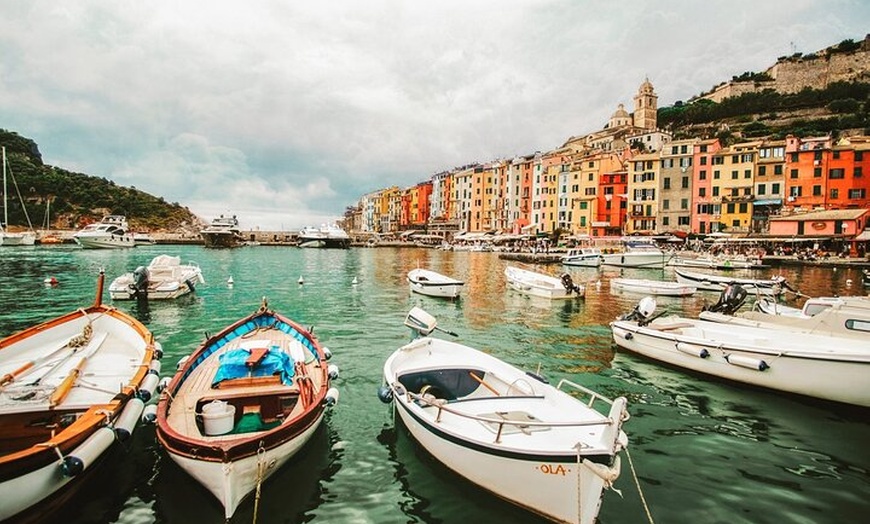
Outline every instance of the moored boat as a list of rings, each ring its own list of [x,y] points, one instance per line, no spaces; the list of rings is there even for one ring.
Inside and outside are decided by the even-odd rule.
[[[610,280],[610,287],[614,290],[651,295],[680,296],[686,296],[694,294],[697,289],[696,287],[678,283],[679,282],[660,281],[644,279],[614,278]]]
[[[572,277],[566,273],[562,274],[559,278],[511,266],[507,266],[504,271],[508,288],[524,294],[550,299],[560,299],[581,298],[585,296],[585,286],[574,283]]]
[[[243,500],[305,445],[322,422],[327,406],[337,402],[338,392],[329,384],[338,374],[338,368],[326,362],[331,355],[310,332],[295,322],[268,309],[265,299],[257,312],[234,323],[208,339],[184,360],[159,401],[157,413],[157,437],[173,461],[208,489],[223,505],[226,518],[230,518]]]
[[[241,234],[237,217],[234,215],[225,217],[223,214],[216,218],[205,228],[200,231],[205,247],[210,248],[231,248],[239,246],[244,239]]]
[[[681,284],[694,286],[701,290],[714,291],[722,291],[730,284],[738,284],[746,291],[751,294],[775,296],[783,293],[786,289],[790,289],[789,285],[784,277],[778,276],[768,279],[759,279],[739,278],[728,275],[722,275],[692,272],[680,269],[674,269],[677,280]]]
[[[560,260],[563,265],[582,267],[600,267],[602,260],[602,255],[600,249],[588,247],[576,248],[569,249],[566,255],[562,256]]]
[[[618,252],[606,253],[602,255],[602,265],[610,266],[655,269],[663,269],[673,255],[666,253],[652,242],[637,240],[625,240],[623,243],[623,250]]]
[[[319,228],[311,226],[305,227],[299,231],[299,247],[308,248],[339,248],[344,249],[350,246],[350,236],[336,224],[323,224]]]
[[[719,323],[676,316],[654,318],[655,301],[647,296],[631,313],[610,324],[614,341],[620,347],[658,361],[692,371],[755,386],[827,400],[870,407],[870,381],[866,380],[870,367],[870,355],[864,341],[829,335]]]
[[[126,217],[122,215],[106,215],[100,222],[88,225],[73,235],[74,240],[83,248],[88,249],[105,249],[124,248],[135,247],[134,235],[129,232]]]
[[[148,299],[171,299],[179,297],[194,291],[197,283],[205,283],[201,270],[198,265],[192,263],[182,264],[179,257],[163,254],[154,258],[147,267],[138,267],[133,272],[122,275],[113,280],[109,287],[109,292],[112,299],[117,300]]]
[[[136,319],[101,301],[104,278],[102,272],[98,280],[96,301],[93,305],[68,313],[0,340],[0,502],[0,521],[21,521],[38,515],[43,519],[50,507],[72,496],[84,476],[110,448],[114,442],[127,440],[135,428],[145,405],[151,397],[159,381],[161,349],[148,329]]]
[[[396,350],[384,363],[384,385],[379,391],[380,400],[391,403],[413,438],[436,459],[462,477],[505,500],[554,521],[575,524],[594,524],[599,512],[604,491],[618,478],[620,471],[619,454],[627,447],[628,439],[621,427],[628,417],[625,397],[611,400],[587,388],[564,379],[554,387],[538,375],[525,372],[493,356],[464,345],[428,336],[437,328],[434,318],[418,308],[413,308],[404,323],[423,336]]]
[[[452,278],[430,270],[417,268],[410,271],[407,275],[410,291],[429,296],[451,298],[456,298],[460,295],[464,282]]]
[[[20,232],[12,232],[8,231],[7,173],[7,164],[6,149],[4,145],[2,148],[3,194],[3,220],[0,224],[0,246],[31,246],[35,244],[36,240],[36,235],[32,231]],[[15,186],[17,191],[17,183]]]
[[[767,267],[763,264],[761,259],[756,257],[736,256],[722,256],[707,255],[698,257],[682,256],[676,256],[669,261],[668,266],[682,267],[716,269],[723,270],[734,269],[761,269]]]

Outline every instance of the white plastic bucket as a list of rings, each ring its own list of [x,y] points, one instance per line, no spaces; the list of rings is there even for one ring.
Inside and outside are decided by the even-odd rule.
[[[220,400],[215,400],[203,406],[202,411],[202,415],[205,435],[212,436],[225,434],[231,432],[234,426],[235,406]]]

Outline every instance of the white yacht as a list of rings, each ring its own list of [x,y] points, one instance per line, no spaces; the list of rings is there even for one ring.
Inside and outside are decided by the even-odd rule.
[[[134,235],[129,232],[126,217],[122,215],[107,215],[98,223],[90,224],[78,232],[73,236],[74,240],[82,247],[87,249],[106,248],[120,248],[135,247]]]
[[[239,223],[236,215],[228,216],[220,215],[220,217],[214,219],[209,226],[200,231],[200,234],[203,239],[205,248],[223,248],[240,246],[243,240],[239,227]]]
[[[324,224],[319,227],[307,226],[300,230],[299,235],[299,247],[312,248],[348,248],[350,245],[350,236],[336,224]]]

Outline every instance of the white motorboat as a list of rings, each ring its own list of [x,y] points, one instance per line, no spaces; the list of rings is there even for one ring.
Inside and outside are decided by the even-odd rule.
[[[778,304],[771,298],[762,297],[757,300],[752,310],[733,314],[711,311],[702,311],[699,316],[703,320],[739,326],[788,331],[792,333],[806,333],[860,339],[866,342],[870,340],[870,297],[820,297],[808,299],[800,309]]]
[[[31,522],[48,520],[49,510],[57,509],[80,486],[116,441],[128,441],[159,381],[161,349],[147,328],[136,319],[116,308],[101,302],[104,276],[100,273],[95,303],[34,326],[0,340],[0,472],[0,522]],[[114,466],[103,462],[102,467]]]
[[[154,258],[147,267],[138,267],[131,273],[127,273],[118,277],[109,285],[110,297],[115,300],[150,299],[148,300],[173,299],[194,291],[197,283],[205,283],[200,267],[194,263],[182,264],[179,257],[163,254]]]
[[[239,227],[239,221],[235,215],[229,216],[224,216],[223,214],[216,218],[205,228],[200,231],[200,235],[206,248],[232,248],[241,245],[243,240]]]
[[[157,409],[157,438],[172,460],[209,490],[223,504],[226,520],[230,519],[244,499],[261,485],[308,442],[323,420],[326,408],[338,401],[338,391],[330,386],[330,381],[338,377],[338,368],[325,362],[332,356],[310,332],[295,322],[268,309],[265,299],[258,311],[228,326],[199,346],[191,355],[180,362],[178,370],[161,397]]]
[[[88,249],[113,248],[126,248],[135,246],[134,235],[129,232],[126,217],[122,215],[107,215],[98,223],[88,225],[77,233],[73,235],[74,240],[83,248]]]
[[[386,361],[384,367],[384,385],[378,392],[382,401],[391,402],[413,438],[435,458],[462,477],[505,500],[557,522],[577,524],[592,524],[596,521],[605,488],[610,487],[620,473],[620,453],[629,442],[621,426],[628,417],[625,398],[609,399],[587,388],[563,378],[555,388],[538,375],[525,372],[493,356],[464,345],[428,336],[437,328],[435,319],[419,308],[413,308],[404,324],[423,336],[396,350]]]
[[[22,232],[8,232],[8,213],[7,190],[7,166],[6,149],[4,145],[2,149],[3,191],[3,221],[0,225],[0,246],[17,246],[34,245],[36,241],[36,235],[32,231]]]
[[[417,268],[410,271],[407,275],[410,291],[429,296],[437,297],[454,298],[459,297],[464,282],[452,278],[427,269]]]
[[[134,233],[134,242],[136,246],[155,245],[156,243],[153,237],[152,237],[146,233]]]
[[[769,267],[762,263],[761,259],[756,257],[734,256],[720,256],[707,255],[698,257],[682,256],[676,256],[669,261],[668,266],[680,267],[699,268],[724,270],[735,269],[759,269]]]
[[[620,291],[650,295],[681,296],[686,296],[694,294],[697,289],[696,287],[669,281],[660,281],[645,279],[614,278],[610,280],[610,289]]]
[[[755,295],[766,295],[773,296],[781,294],[787,289],[791,289],[784,277],[778,276],[768,279],[755,279],[739,278],[728,275],[722,275],[692,272],[680,269],[674,269],[677,280],[681,284],[694,286],[701,290],[722,292],[730,284],[738,284],[749,293]]]
[[[565,273],[559,278],[511,266],[507,266],[504,272],[508,287],[524,294],[551,299],[560,299],[581,298],[585,296],[585,286],[574,283],[572,278],[569,274]]]
[[[870,382],[866,379],[870,371],[870,352],[865,341],[828,335],[712,322],[675,316],[654,319],[655,300],[648,296],[630,313],[611,323],[613,338],[618,346],[656,360],[685,369],[755,386],[827,400],[870,407]]]
[[[582,267],[600,267],[602,260],[601,250],[597,248],[585,247],[583,248],[575,248],[569,249],[566,255],[562,256],[560,260],[563,265]]]
[[[350,236],[336,224],[325,224],[318,227],[308,226],[300,230],[299,235],[299,247],[308,248],[348,248],[350,245]]]
[[[632,240],[626,240],[622,251],[611,253],[603,253],[601,265],[612,266],[638,268],[663,269],[668,262],[672,258],[672,254],[667,253],[651,242]]]

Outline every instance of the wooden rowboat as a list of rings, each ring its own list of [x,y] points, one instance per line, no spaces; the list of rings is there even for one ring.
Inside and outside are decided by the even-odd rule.
[[[78,481],[116,441],[128,439],[159,382],[161,349],[148,329],[134,318],[102,302],[104,275],[100,273],[96,300],[94,304],[29,328],[0,340],[0,521],[13,520],[18,522],[44,516],[47,510],[72,496]]]
[[[297,452],[313,435],[323,419],[326,408],[338,400],[338,391],[330,386],[330,380],[338,377],[338,367],[326,363],[331,355],[310,332],[291,320],[269,310],[265,300],[257,312],[234,323],[208,339],[179,364],[179,368],[159,401],[157,412],[157,436],[172,460],[209,490],[223,505],[226,518],[230,518],[243,500]]]

